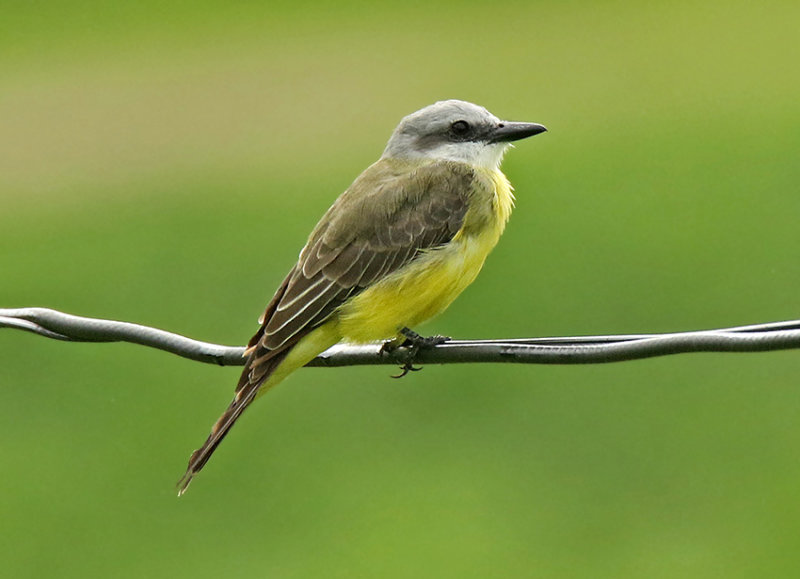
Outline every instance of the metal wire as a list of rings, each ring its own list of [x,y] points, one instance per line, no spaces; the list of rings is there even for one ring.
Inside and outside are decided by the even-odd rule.
[[[691,352],[757,352],[800,348],[800,319],[712,330],[659,334],[612,335],[477,340],[454,340],[417,352],[414,362],[442,364],[463,363],[589,364],[614,362]],[[0,309],[0,327],[23,330],[53,339],[80,342],[129,342],[159,349],[193,360],[221,365],[243,365],[243,347],[222,345],[199,341],[152,327],[125,322],[75,316],[47,308],[21,308],[17,309]],[[324,352],[308,365],[327,367],[357,365],[398,364],[408,359],[409,351],[401,347],[391,354],[382,352],[380,343],[362,345],[340,344]]]

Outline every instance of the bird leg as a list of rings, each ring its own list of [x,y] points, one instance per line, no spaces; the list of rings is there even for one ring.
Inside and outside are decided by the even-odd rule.
[[[449,341],[452,338],[445,336],[437,335],[426,337],[420,335],[407,327],[403,327],[399,332],[405,339],[401,342],[399,337],[384,343],[381,348],[381,353],[393,354],[398,348],[405,348],[406,352],[403,363],[400,367],[402,372],[397,375],[392,375],[392,378],[402,378],[410,372],[422,370],[421,368],[413,367],[413,363],[420,349],[430,348]]]
[[[403,327],[400,332],[406,339],[403,345],[413,345],[418,347],[416,348],[430,348],[444,343],[451,340],[451,338],[447,336],[437,335],[426,337],[420,335],[407,327]]]

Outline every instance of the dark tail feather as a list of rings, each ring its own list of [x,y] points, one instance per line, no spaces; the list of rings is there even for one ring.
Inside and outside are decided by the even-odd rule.
[[[254,360],[260,356],[252,354],[241,377],[234,399],[226,410],[213,426],[210,435],[202,446],[192,453],[186,472],[177,483],[178,497],[185,493],[194,476],[204,467],[215,450],[244,411],[253,401],[262,385],[288,353],[288,349],[276,353],[267,360],[263,358],[256,360],[256,369],[253,364]]]

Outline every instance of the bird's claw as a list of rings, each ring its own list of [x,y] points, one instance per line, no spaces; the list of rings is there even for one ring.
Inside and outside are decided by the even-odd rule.
[[[451,338],[446,336],[436,335],[428,337],[424,337],[405,327],[400,330],[400,334],[405,337],[405,341],[393,340],[384,342],[380,350],[380,354],[394,354],[398,349],[403,348],[407,350],[403,364],[400,367],[402,373],[390,376],[393,378],[401,378],[405,376],[410,372],[420,371],[422,367],[414,367],[413,363],[420,349],[424,349],[433,347],[449,341]]]
[[[392,378],[397,379],[401,378],[405,376],[410,372],[414,372],[422,370],[422,367],[413,367],[413,362],[410,360],[400,366],[401,371],[402,372],[398,374],[389,376]]]
[[[418,348],[430,348],[444,343],[452,339],[447,336],[437,335],[426,337],[424,337],[406,327],[405,327],[400,330],[400,334],[407,338],[403,344],[409,344]]]

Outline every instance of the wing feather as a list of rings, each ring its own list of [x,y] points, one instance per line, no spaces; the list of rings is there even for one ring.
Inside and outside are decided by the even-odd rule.
[[[446,162],[432,163],[414,168],[387,161],[380,161],[368,169],[334,204],[311,235],[269,319],[264,319],[264,331],[259,339],[273,348],[279,347],[298,332],[308,328],[312,320],[316,326],[324,321],[323,312],[329,316],[344,300],[383,278],[415,258],[420,251],[441,245],[451,240],[462,226],[469,202],[469,192],[475,178],[473,170],[466,165]]]
[[[204,445],[193,454],[186,473],[179,483],[181,493],[185,491],[192,478],[202,467],[241,414],[257,395],[260,387],[298,341],[329,318],[346,300],[412,261],[423,251],[445,244],[453,238],[463,225],[471,199],[469,193],[477,178],[471,167],[460,163],[436,162],[415,166],[403,161],[384,159],[369,167],[331,207],[312,233],[298,260],[273,297],[259,321],[262,326],[248,343],[246,365],[237,386],[235,398],[216,424]]]
[[[267,323],[263,343],[270,350],[279,348],[299,332],[303,330],[309,330],[315,327],[309,325],[310,320],[317,318],[319,313],[327,309],[334,303],[338,307],[340,301],[335,298],[342,297],[348,291],[331,280],[323,279],[324,283],[320,284],[320,288],[304,300],[296,302],[293,307],[282,311],[276,311],[271,320]]]
[[[325,288],[320,286],[327,285],[330,280],[321,275],[316,275],[312,277],[308,277],[296,274],[287,289],[286,296],[276,305],[275,312],[282,312],[295,306],[300,302]]]

